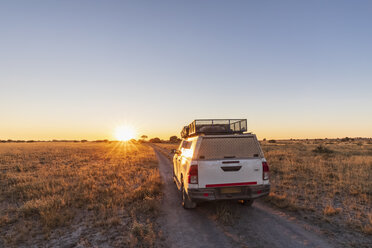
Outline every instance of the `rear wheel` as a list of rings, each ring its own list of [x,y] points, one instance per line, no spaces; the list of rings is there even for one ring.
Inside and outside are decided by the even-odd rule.
[[[186,192],[183,186],[183,183],[181,187],[182,201],[182,206],[186,209],[191,209],[196,207],[196,203],[192,201]]]
[[[254,201],[253,199],[248,199],[250,200],[241,200],[239,201],[242,205],[250,207],[250,205],[251,207]]]

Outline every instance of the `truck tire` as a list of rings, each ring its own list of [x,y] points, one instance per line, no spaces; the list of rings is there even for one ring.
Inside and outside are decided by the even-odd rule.
[[[182,201],[182,206],[186,209],[191,209],[196,208],[196,203],[191,200],[188,195],[184,189],[183,185],[183,183],[181,187]]]

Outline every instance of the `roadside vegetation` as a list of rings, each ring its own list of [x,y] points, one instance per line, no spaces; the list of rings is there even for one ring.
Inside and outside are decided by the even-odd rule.
[[[161,194],[161,180],[159,175],[156,157],[152,149],[148,146],[134,142],[86,142],[80,143],[48,142],[36,143],[6,143],[0,144],[0,247],[59,246],[91,246],[98,247],[102,246],[119,247],[145,247],[158,246],[159,235],[154,220],[159,213],[158,205]]]
[[[275,143],[261,142],[266,157],[270,164],[272,189],[267,201],[278,207],[294,211],[301,211],[305,217],[317,222],[323,222],[338,226],[354,229],[368,235],[372,235],[372,141],[365,139],[356,140],[346,139],[341,140],[279,141]]]
[[[304,218],[334,232],[341,232],[347,230],[369,236],[372,235],[372,139],[355,139],[345,138],[330,140],[274,140],[262,141],[261,145],[270,166],[271,194],[264,200],[277,207],[298,213]],[[223,209],[223,211],[216,211],[216,216],[221,219],[223,223],[229,223],[226,213],[231,216],[234,207],[229,207],[225,204],[218,207]],[[178,144],[157,144],[163,153],[171,159],[170,151],[177,148]]]

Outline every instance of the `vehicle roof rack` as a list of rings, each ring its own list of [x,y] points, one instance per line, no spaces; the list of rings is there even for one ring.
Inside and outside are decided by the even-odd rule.
[[[224,134],[241,134],[247,131],[247,119],[196,119],[187,126],[184,127],[181,132],[181,137],[184,138],[195,136],[201,134],[209,135]]]

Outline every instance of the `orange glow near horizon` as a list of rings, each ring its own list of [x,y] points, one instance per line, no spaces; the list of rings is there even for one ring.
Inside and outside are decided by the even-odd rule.
[[[120,126],[115,129],[115,138],[119,141],[128,141],[135,138],[136,136],[136,132],[133,127],[127,126]]]
[[[48,123],[42,122],[36,119],[30,119],[29,126],[25,127],[24,121],[19,120],[16,122],[0,122],[0,140],[40,140],[44,141],[51,140],[81,140],[85,139],[90,141],[107,139],[110,140],[126,140],[131,137],[137,139],[144,135],[148,136],[148,139],[157,137],[161,139],[168,140],[170,136],[176,135],[180,138],[180,130],[183,124],[175,123],[171,125],[164,123],[155,125],[156,121],[151,122],[153,126],[146,126],[144,121],[138,120],[129,122],[127,121],[106,121],[86,123],[74,121],[74,125],[65,122],[58,126],[53,123]],[[352,122],[348,127],[338,126],[331,123],[324,124],[320,123],[312,124],[314,123],[301,124],[284,122],[284,120],[274,127],[268,124],[262,125],[261,122],[248,124],[248,131],[257,135],[258,139],[294,139],[335,138],[354,137],[372,137],[371,127],[367,125],[369,121],[360,122],[358,125]],[[127,129],[131,131],[124,131]]]

